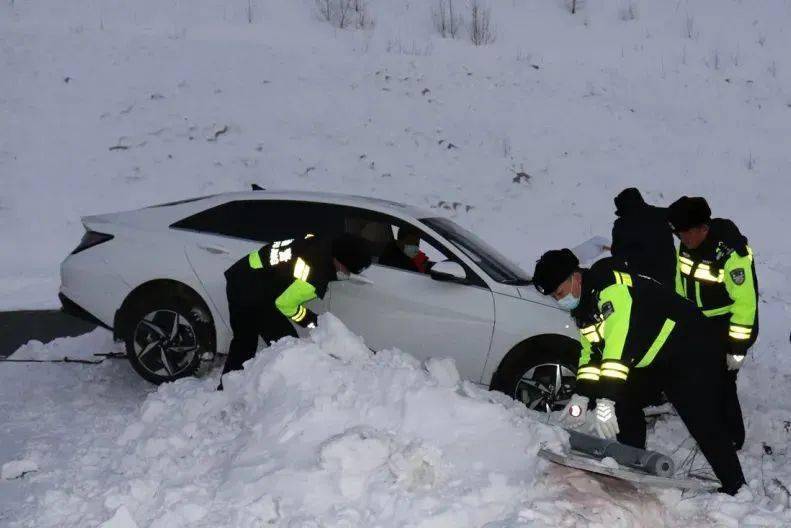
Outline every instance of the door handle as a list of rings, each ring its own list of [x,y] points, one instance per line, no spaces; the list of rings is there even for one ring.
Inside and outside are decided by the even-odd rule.
[[[224,254],[226,255],[230,253],[224,248],[216,246],[212,246],[198,245],[199,248],[209,253],[214,254]]]
[[[351,273],[349,279],[350,281],[358,284],[362,284],[373,285],[374,283],[373,281],[366,277],[362,275]]]

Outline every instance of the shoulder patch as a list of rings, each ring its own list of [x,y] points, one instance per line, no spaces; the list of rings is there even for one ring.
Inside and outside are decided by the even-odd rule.
[[[614,308],[612,302],[608,301],[602,305],[601,310],[601,317],[606,320],[613,312],[614,314]]]
[[[737,285],[742,285],[745,280],[745,270],[742,268],[738,268],[731,271],[730,275],[733,281]]]

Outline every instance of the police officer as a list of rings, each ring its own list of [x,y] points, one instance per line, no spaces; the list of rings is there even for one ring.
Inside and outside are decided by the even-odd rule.
[[[571,429],[591,425],[595,434],[603,438],[617,438],[621,442],[641,448],[645,447],[644,390],[650,384],[649,393],[663,389],[723,485],[720,491],[734,495],[745,482],[739,461],[724,422],[721,398],[725,368],[718,346],[713,346],[706,338],[706,321],[694,305],[652,279],[624,272],[614,258],[601,259],[589,269],[579,269],[579,262],[569,249],[546,252],[537,263],[533,279],[536,288],[543,294],[553,296],[561,307],[570,311],[579,329],[582,348],[577,374],[577,389],[563,413],[562,421]],[[589,402],[595,399],[595,410],[589,411]]]
[[[364,240],[353,235],[345,234],[333,240],[309,235],[303,240],[282,240],[266,245],[239,260],[225,272],[227,284],[226,289],[233,337],[222,374],[242,368],[243,363],[255,355],[259,335],[269,344],[283,337],[297,335],[291,321],[303,327],[315,327],[317,315],[303,305],[310,300],[323,297],[330,281],[347,279],[350,273],[359,273],[371,264],[371,257]],[[222,391],[222,381],[217,389]]]
[[[676,263],[676,251],[672,231],[668,222],[668,209],[647,204],[637,188],[627,188],[617,195],[614,200],[617,218],[613,224],[611,251],[613,256],[625,265],[631,273],[646,275],[671,288],[674,283]]]
[[[676,277],[676,293],[694,302],[710,320],[714,328],[713,333],[721,341],[726,358],[728,373],[726,377],[725,404],[727,418],[737,450],[743,446],[745,435],[743,419],[737,392],[737,374],[749,349],[754,343],[758,335],[758,290],[753,254],[746,239],[732,221],[718,218],[712,219],[710,207],[704,198],[684,196],[670,206],[670,221],[681,242],[679,246]]]

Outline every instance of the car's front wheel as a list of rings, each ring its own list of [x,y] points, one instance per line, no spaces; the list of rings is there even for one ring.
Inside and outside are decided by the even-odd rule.
[[[561,410],[569,400],[575,389],[576,383],[576,372],[579,355],[578,349],[567,343],[558,343],[556,347],[533,349],[527,347],[513,351],[511,356],[504,360],[494,377],[491,388],[503,392],[525,404],[528,408],[543,412]]]
[[[204,308],[189,300],[163,293],[157,295],[149,296],[132,306],[126,316],[126,332],[125,341],[128,358],[135,371],[148,381],[158,384],[193,375],[198,371],[205,353],[211,350],[211,334],[209,330],[208,316]]]

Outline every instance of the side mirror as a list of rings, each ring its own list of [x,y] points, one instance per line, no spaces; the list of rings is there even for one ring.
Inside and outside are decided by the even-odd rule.
[[[467,277],[464,268],[459,263],[448,260],[436,263],[431,267],[430,272],[431,277],[435,280],[453,282],[461,282],[465,281]]]

